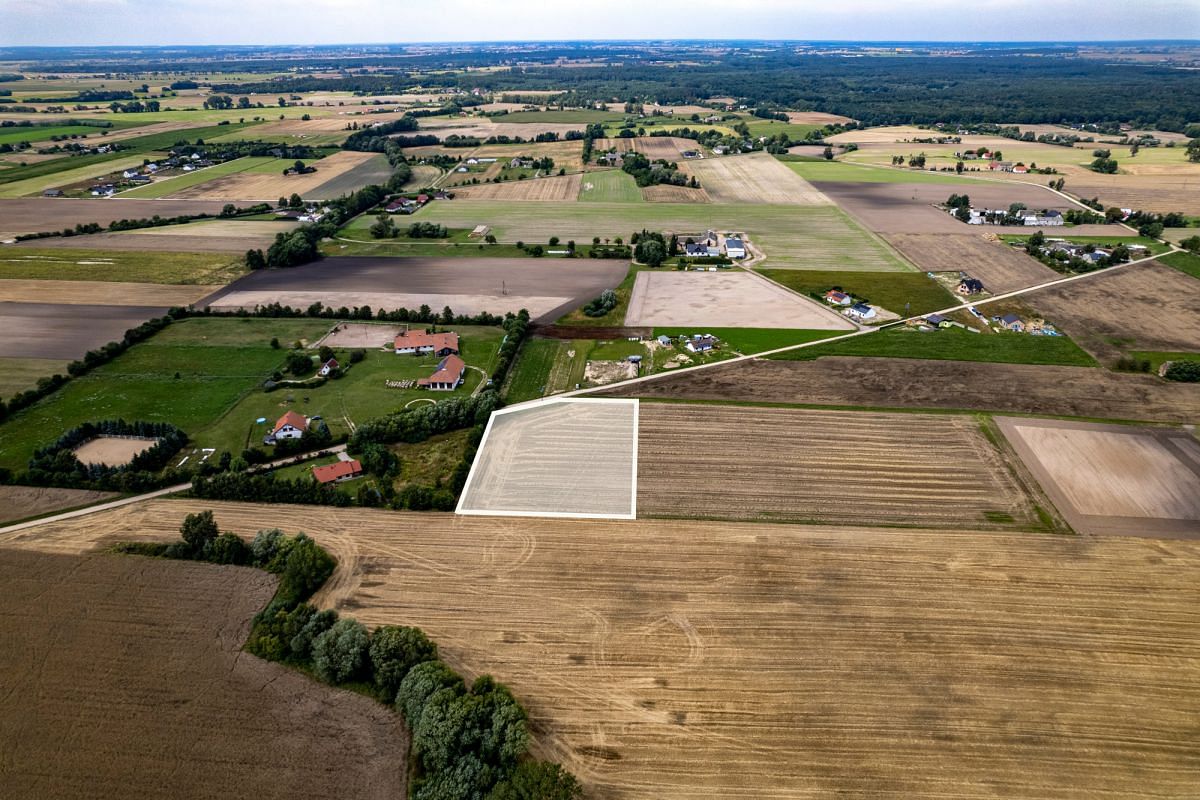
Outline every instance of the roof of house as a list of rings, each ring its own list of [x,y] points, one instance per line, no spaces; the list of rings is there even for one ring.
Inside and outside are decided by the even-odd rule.
[[[338,368],[339,364],[336,358],[331,358],[323,364],[323,368],[334,369]]]
[[[294,411],[289,411],[280,417],[273,429],[272,433],[277,433],[285,426],[290,425],[295,428],[302,431],[307,430],[308,424],[307,419],[302,415]]]
[[[427,385],[437,383],[452,383],[457,381],[462,375],[465,369],[465,362],[456,355],[448,355],[439,362],[437,371],[428,378],[418,380],[419,385]]]
[[[1013,313],[1009,313],[1001,318],[1001,322],[1008,325],[1021,321],[1019,316]]]
[[[339,460],[335,463],[327,465],[313,467],[313,476],[319,483],[329,483],[345,477],[350,477],[362,473],[362,464],[357,460],[343,461]]]
[[[396,349],[407,348],[418,349],[431,346],[436,352],[447,348],[457,351],[459,349],[459,338],[457,333],[451,332],[430,334],[423,331],[404,331],[396,337],[394,343]]]
[[[725,243],[727,249],[731,247],[736,248],[744,248],[744,245],[741,239],[735,238],[727,238]]]
[[[852,310],[857,313],[863,314],[867,314],[871,312],[872,308],[868,305],[861,303],[857,303],[852,306]]]
[[[983,284],[979,279],[971,278],[963,278],[960,285],[970,290],[977,291],[983,289]]]
[[[946,319],[943,315],[934,313],[936,314],[931,314],[926,317],[926,321],[932,325],[939,325]]]
[[[848,297],[846,293],[836,290],[831,290],[826,292],[825,297],[839,300]]]

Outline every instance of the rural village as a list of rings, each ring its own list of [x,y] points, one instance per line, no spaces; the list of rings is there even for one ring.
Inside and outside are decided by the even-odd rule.
[[[814,797],[1192,797],[1200,780],[1200,178],[1200,45],[1180,42],[921,45],[617,40],[459,45],[0,47],[0,585],[4,585],[0,797],[345,797],[432,800],[712,800]]]

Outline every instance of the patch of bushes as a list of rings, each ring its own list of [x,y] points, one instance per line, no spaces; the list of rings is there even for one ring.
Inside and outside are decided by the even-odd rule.
[[[619,303],[619,299],[615,291],[611,289],[606,289],[601,295],[584,306],[582,310],[585,315],[591,317],[602,317],[606,315],[616,308]]]
[[[1200,382],[1200,361],[1184,360],[1171,362],[1163,373],[1164,378],[1171,381],[1193,383]]]
[[[1147,359],[1139,359],[1123,356],[1116,361],[1115,368],[1117,371],[1128,372],[1137,372],[1148,373],[1151,369],[1151,362]]]

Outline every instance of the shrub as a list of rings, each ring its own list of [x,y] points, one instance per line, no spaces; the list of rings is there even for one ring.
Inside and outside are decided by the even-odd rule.
[[[288,551],[276,597],[282,602],[290,605],[307,600],[328,578],[332,574],[335,564],[335,560],[312,540],[303,534],[298,534]]]
[[[518,765],[508,778],[499,782],[487,796],[486,800],[580,800],[583,795],[582,787],[572,774],[563,769],[560,765],[548,762],[527,761]]]
[[[394,626],[383,626],[376,629],[370,640],[369,655],[376,686],[387,703],[393,702],[403,680],[412,668],[421,663],[438,659],[437,647],[419,628]]]
[[[180,530],[183,540],[192,553],[197,556],[203,553],[206,547],[217,538],[220,533],[211,510],[207,510],[196,514],[188,514],[181,525]]]
[[[1200,382],[1200,361],[1183,360],[1172,362],[1167,368],[1164,373],[1164,377],[1168,380],[1179,382]]]
[[[250,551],[240,537],[235,534],[226,532],[220,535],[213,540],[205,547],[204,560],[219,564],[245,565],[250,561]]]
[[[312,649],[313,668],[320,679],[328,683],[336,685],[361,677],[367,663],[367,654],[369,638],[366,628],[356,620],[349,618],[339,620],[313,640]]]

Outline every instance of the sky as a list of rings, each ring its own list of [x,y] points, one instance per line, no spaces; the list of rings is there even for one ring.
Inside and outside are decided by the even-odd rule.
[[[0,0],[0,45],[326,44],[587,39],[763,38],[808,40],[969,41],[1016,41],[1168,39],[1200,39],[1200,0],[805,0],[554,0],[303,0],[299,3],[274,0]]]

